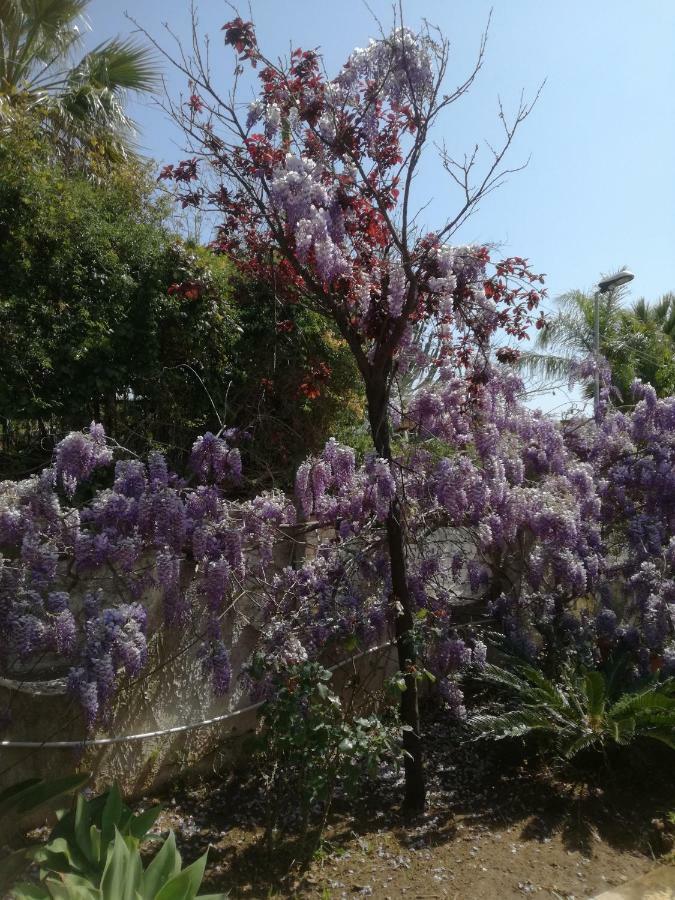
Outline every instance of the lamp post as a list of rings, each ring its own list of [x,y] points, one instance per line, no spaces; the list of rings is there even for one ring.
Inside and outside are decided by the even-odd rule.
[[[595,367],[594,402],[594,412],[596,416],[599,408],[599,391],[600,387],[599,368],[600,344],[599,319],[599,303],[600,295],[606,293],[615,288],[628,283],[633,280],[634,274],[627,269],[623,269],[618,272],[599,281],[597,287],[594,297],[594,345]]]

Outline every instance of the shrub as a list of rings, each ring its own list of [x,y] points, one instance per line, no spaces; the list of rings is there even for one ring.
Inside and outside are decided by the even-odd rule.
[[[287,487],[292,485],[295,469],[309,453],[319,452],[330,435],[339,439],[365,420],[365,400],[354,361],[344,341],[335,330],[316,313],[299,304],[279,302],[270,288],[261,283],[234,277],[232,302],[241,331],[231,349],[228,370],[222,374],[223,389],[227,388],[227,421],[249,431],[250,439],[241,448],[250,485]]]
[[[0,132],[0,322],[4,348],[0,364],[0,470],[11,476],[47,462],[55,442],[71,428],[95,418],[122,444],[140,453],[161,446],[177,466],[184,462],[195,434],[217,430],[223,421],[253,428],[247,459],[252,474],[268,485],[277,479],[288,485],[292,468],[307,449],[318,450],[327,431],[336,433],[362,411],[354,385],[355,371],[346,347],[314,317],[300,309],[278,309],[271,291],[255,283],[235,280],[228,259],[182,240],[169,226],[170,204],[158,195],[152,165],[118,163],[103,181],[93,182],[59,162],[48,139],[31,118],[19,116],[11,132]]]
[[[400,756],[400,730],[394,725],[385,725],[376,715],[356,716],[349,702],[345,707],[331,685],[332,673],[318,662],[304,662],[272,675],[268,683],[272,696],[261,709],[258,735],[254,745],[268,800],[266,830],[266,838],[271,850],[277,833],[287,833],[290,814],[298,810],[301,835],[306,838],[313,814],[318,816],[317,839],[322,834],[338,786],[352,797],[367,779],[375,776],[384,758],[395,759]]]
[[[49,780],[33,778],[22,781],[0,792],[0,844],[7,837],[12,837],[22,816],[39,809],[48,808],[54,801],[84,785],[89,778],[89,774],[70,774],[59,778]],[[16,879],[26,868],[30,859],[29,848],[22,847],[7,854],[0,862],[0,893],[4,894]]]
[[[181,869],[181,857],[176,847],[174,834],[170,833],[148,866],[144,870],[139,849],[162,810],[160,806],[135,815],[123,802],[118,786],[114,784],[108,792],[90,799],[78,794],[71,809],[61,815],[46,843],[30,850],[29,855],[39,865],[39,878],[37,882],[17,884],[8,895],[15,900],[34,898],[85,900],[189,900],[196,897],[206,866],[206,853],[185,869]]]

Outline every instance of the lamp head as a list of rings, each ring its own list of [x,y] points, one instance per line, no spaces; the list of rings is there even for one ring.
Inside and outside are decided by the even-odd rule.
[[[634,274],[627,269],[624,269],[598,282],[598,288],[601,293],[605,293],[615,288],[630,282],[635,278]]]

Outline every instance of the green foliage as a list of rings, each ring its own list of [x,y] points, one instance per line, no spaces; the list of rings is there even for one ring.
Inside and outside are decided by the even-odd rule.
[[[141,454],[156,446],[168,451],[171,463],[180,467],[196,435],[225,425],[251,429],[252,440],[244,446],[245,462],[253,487],[288,484],[299,460],[364,416],[358,377],[349,351],[316,314],[300,306],[280,308],[269,289],[235,280],[228,260],[177,238],[167,226],[168,204],[158,197],[149,166],[119,164],[101,184],[67,171],[54,155],[52,146],[33,119],[23,116],[10,133],[0,133],[0,324],[4,349],[0,359],[0,471],[5,477],[21,474],[48,462],[54,442],[95,418],[123,445]],[[278,330],[279,320],[291,323],[291,330]]]
[[[351,353],[345,343],[320,315],[300,304],[281,304],[266,286],[239,282],[233,287],[233,301],[241,334],[231,350],[231,362],[227,376],[230,383],[228,398],[228,422],[249,428],[253,440],[244,448],[247,478],[258,483],[288,485],[298,464],[310,453],[321,449],[329,437],[344,438],[348,430],[363,421],[365,408],[361,380]]]
[[[40,808],[84,785],[89,779],[91,775],[87,774],[73,774],[50,780],[34,778],[20,782],[0,792],[0,818],[22,815]]]
[[[33,778],[18,783],[0,792],[0,840],[12,833],[21,816],[50,806],[54,801],[84,785],[91,778],[89,774],[73,774],[50,780]],[[0,861],[0,894],[4,894],[28,865],[30,858],[29,848],[20,848],[11,852]]]
[[[675,679],[655,680],[643,683],[631,690],[624,690],[623,680],[617,676],[621,665],[607,673],[596,671],[580,672],[569,666],[564,668],[557,679],[549,679],[537,668],[518,660],[510,660],[506,668],[490,665],[477,677],[507,698],[497,704],[499,708],[495,713],[478,712],[468,720],[480,739],[498,740],[536,735],[545,751],[568,761],[583,750],[603,751],[610,746],[624,746],[639,738],[647,738],[661,742],[675,749]]]
[[[103,421],[109,433],[138,451],[158,443],[186,449],[205,422],[215,431],[218,426],[209,395],[224,408],[224,374],[234,333],[228,301],[227,266],[204,252],[186,247],[165,226],[167,206],[155,197],[155,183],[146,167],[121,165],[101,186],[67,173],[52,156],[50,144],[28,119],[18,128],[0,138],[0,323],[4,351],[0,360],[0,417],[4,420],[3,449],[10,455],[0,467],[9,473],[41,463],[64,432],[94,418]],[[26,450],[39,447],[33,459]]]
[[[130,849],[138,849],[152,827],[161,811],[161,807],[154,807],[141,814],[136,815],[123,802],[119,788],[115,782],[109,791],[91,799],[86,799],[82,794],[78,794],[71,809],[60,818],[44,847],[36,853],[36,858],[44,868],[50,871],[80,876],[98,884],[103,874],[115,836],[119,834],[123,837]]]
[[[600,352],[610,363],[614,393],[612,402],[624,405],[631,405],[630,385],[635,378],[654,386],[659,396],[669,396],[675,391],[674,318],[671,295],[667,295],[652,306],[641,299],[630,310],[624,306],[625,291],[619,288],[599,296]],[[519,365],[530,374],[554,381],[567,380],[572,362],[594,353],[595,296],[572,290],[557,299],[557,310],[537,337],[533,350],[522,354]],[[586,385],[586,396],[592,396],[593,384]]]
[[[282,674],[274,676],[275,686],[274,697],[262,707],[259,732],[255,745],[257,760],[263,773],[268,799],[267,839],[271,847],[275,835],[286,828],[284,822],[290,811],[300,811],[302,833],[307,833],[312,812],[318,806],[323,810],[318,830],[319,837],[323,830],[338,782],[346,794],[353,796],[366,779],[374,776],[384,758],[397,758],[400,754],[400,736],[398,727],[384,724],[376,715],[360,716],[352,714],[350,703],[345,707],[331,686],[332,673],[317,662],[307,662],[293,666]]]
[[[61,159],[88,171],[95,170],[102,164],[120,162],[132,146],[133,124],[124,112],[127,92],[146,94],[154,92],[160,85],[160,73],[155,56],[149,48],[133,40],[112,39],[101,43],[72,66],[72,54],[81,44],[86,23],[84,17],[91,0],[6,0],[0,4],[0,123],[14,125],[17,116],[30,109],[40,118],[41,126],[46,129]]]
[[[221,894],[201,895],[197,894],[203,878],[207,859],[207,853],[183,870],[181,857],[176,847],[174,834],[171,832],[154,858],[144,871],[139,849],[135,843],[115,828],[112,841],[108,847],[103,869],[99,878],[43,868],[43,879],[37,884],[23,884],[15,886],[10,895],[14,900],[28,900],[33,897],[56,900],[195,900],[214,900],[225,896]]]
[[[30,850],[30,856],[40,867],[40,882],[21,884],[12,889],[10,896],[19,900],[30,898],[73,898],[111,900],[193,900],[203,879],[207,854],[185,869],[181,869],[181,857],[176,848],[174,834],[170,834],[144,871],[140,854],[140,846],[157,820],[162,807],[155,807],[136,815],[123,801],[117,783],[108,792],[90,799],[78,794],[71,809],[61,815],[46,844]],[[51,790],[52,796],[58,787],[55,783]]]
[[[653,303],[649,303],[643,298],[637,300],[628,313],[634,332],[639,337],[634,352],[640,356],[640,363],[637,373],[641,380],[652,384],[660,397],[671,396],[675,391],[675,294],[667,293]]]

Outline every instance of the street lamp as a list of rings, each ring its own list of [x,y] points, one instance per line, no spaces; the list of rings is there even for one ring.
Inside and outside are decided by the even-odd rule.
[[[603,279],[598,282],[598,287],[594,297],[594,344],[595,366],[594,403],[594,411],[597,417],[599,402],[599,389],[600,385],[599,372],[600,339],[599,326],[599,301],[600,295],[608,292],[615,288],[628,283],[634,279],[634,274],[627,269],[622,269],[616,273]]]

